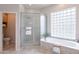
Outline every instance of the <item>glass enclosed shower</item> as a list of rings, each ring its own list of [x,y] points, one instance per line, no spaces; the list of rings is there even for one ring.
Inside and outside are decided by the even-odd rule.
[[[20,20],[20,36],[21,40],[20,41],[22,49],[23,48],[29,46],[40,45],[40,14],[38,13],[26,13],[22,12],[20,16],[21,17]]]

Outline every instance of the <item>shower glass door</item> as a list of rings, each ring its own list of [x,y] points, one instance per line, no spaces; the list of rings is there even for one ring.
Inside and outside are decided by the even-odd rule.
[[[20,26],[21,30],[21,45],[22,47],[26,47],[28,45],[29,46],[30,45],[34,45],[36,43],[38,45],[40,41],[40,33],[39,26],[40,28],[39,23],[40,19],[39,21],[40,17],[39,14],[35,14],[27,13],[21,13],[21,21],[20,19],[21,23],[20,21],[21,27]]]

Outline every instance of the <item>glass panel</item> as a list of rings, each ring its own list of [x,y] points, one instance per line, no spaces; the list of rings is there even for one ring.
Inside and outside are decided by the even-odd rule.
[[[31,46],[35,45],[39,45],[40,43],[40,33],[39,35],[40,31],[40,26],[39,28],[40,24],[40,14],[32,13],[33,14],[29,13],[23,13],[21,14],[21,18],[20,22],[21,20],[20,24],[21,28],[20,26],[21,31],[20,29],[21,33],[20,32],[21,36],[20,34],[21,42],[21,47],[25,48],[26,47],[29,45],[30,46],[31,44]]]
[[[52,12],[51,19],[51,36],[61,37],[62,38],[74,40],[76,39],[75,32],[76,32],[75,28],[76,30],[76,8],[68,8],[70,9],[65,9],[65,10],[53,13]],[[56,15],[53,14],[58,14]]]

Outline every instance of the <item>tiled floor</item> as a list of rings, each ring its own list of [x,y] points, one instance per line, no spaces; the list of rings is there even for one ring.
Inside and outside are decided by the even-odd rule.
[[[10,50],[6,50],[0,53],[3,54],[50,54],[50,52],[46,49],[43,48],[39,46],[32,46],[30,47],[23,48],[19,51],[15,51],[11,49]]]

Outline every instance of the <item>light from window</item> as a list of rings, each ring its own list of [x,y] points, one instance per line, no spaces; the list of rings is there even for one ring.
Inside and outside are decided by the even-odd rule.
[[[46,25],[45,27],[46,23],[45,15],[41,15],[40,18],[40,25],[41,35],[44,35],[45,33]]]
[[[76,36],[75,32],[76,34],[76,8],[68,8],[70,9],[66,9],[62,11],[51,13],[51,36],[54,37],[62,38],[66,39],[75,40],[76,38],[75,34]]]

